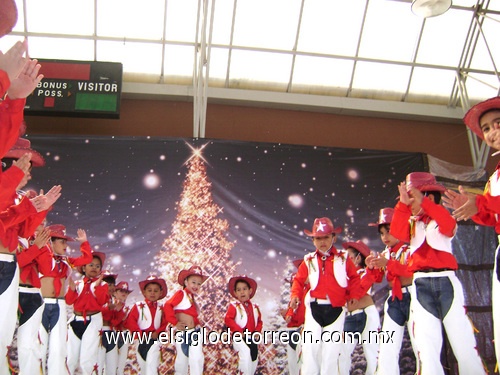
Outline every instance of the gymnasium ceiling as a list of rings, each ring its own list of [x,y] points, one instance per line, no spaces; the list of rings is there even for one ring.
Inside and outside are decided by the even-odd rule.
[[[28,38],[30,55],[35,58],[122,62],[124,70],[123,98],[162,98],[172,100],[193,100],[195,113],[206,111],[206,103],[215,102],[367,115],[378,114],[393,117],[459,122],[466,108],[478,101],[498,94],[500,85],[496,63],[500,62],[500,0],[453,0],[453,5],[444,15],[424,19],[413,14],[409,0],[73,0],[16,0],[19,17],[13,33],[0,39],[2,51],[24,36]]]

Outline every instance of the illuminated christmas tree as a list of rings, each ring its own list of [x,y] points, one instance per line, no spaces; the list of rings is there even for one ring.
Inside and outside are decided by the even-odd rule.
[[[224,316],[230,301],[230,296],[227,290],[227,282],[235,273],[236,264],[231,260],[230,252],[235,244],[227,240],[228,222],[218,216],[224,211],[212,200],[211,185],[206,173],[206,164],[201,152],[205,146],[195,150],[192,146],[193,153],[186,163],[188,169],[180,199],[177,203],[177,216],[175,221],[172,225],[171,234],[164,242],[156,260],[162,277],[166,280],[170,294],[181,288],[177,281],[179,272],[194,265],[200,266],[205,274],[209,276],[196,298],[196,302],[200,310],[200,320],[205,328],[209,331],[222,331],[224,327]],[[236,372],[236,363],[237,357],[230,346],[219,343],[205,345],[204,349],[205,359],[205,374],[231,374]],[[173,374],[173,363],[172,346],[162,350],[163,360],[160,370],[161,374]]]

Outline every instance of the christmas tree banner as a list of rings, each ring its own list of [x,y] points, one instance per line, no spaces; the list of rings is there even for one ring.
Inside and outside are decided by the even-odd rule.
[[[425,158],[423,154],[365,150],[179,138],[60,137],[30,136],[32,147],[46,158],[46,167],[33,169],[32,178],[26,189],[47,190],[54,184],[62,185],[62,196],[47,217],[49,224],[65,224],[69,236],[75,236],[78,228],[85,229],[94,250],[105,252],[107,256],[104,268],[118,274],[117,282],[126,280],[134,291],[127,300],[129,304],[142,299],[137,282],[153,274],[165,278],[168,286],[168,297],[178,290],[177,276],[180,270],[198,264],[209,277],[196,297],[202,324],[210,330],[224,330],[224,316],[231,299],[226,282],[231,276],[243,274],[255,279],[259,284],[253,301],[259,304],[266,330],[280,331],[286,327],[279,311],[287,307],[289,296],[288,279],[295,270],[292,261],[314,250],[311,239],[304,234],[304,229],[311,230],[314,218],[327,216],[342,229],[336,247],[342,249],[341,242],[363,240],[372,250],[381,251],[384,247],[375,228],[367,225],[377,220],[379,208],[396,205],[397,186],[409,172],[426,170]],[[235,374],[237,357],[229,344],[215,343],[205,346],[205,373],[210,374]],[[286,346],[279,343],[260,345],[258,374],[286,374]],[[174,345],[165,345],[162,349],[161,374],[173,373]],[[388,291],[386,283],[374,286],[374,297],[380,312]],[[138,373],[132,346],[128,374]],[[409,374],[412,369],[411,348],[408,355],[401,355]],[[78,254],[78,243],[69,243],[71,253]]]

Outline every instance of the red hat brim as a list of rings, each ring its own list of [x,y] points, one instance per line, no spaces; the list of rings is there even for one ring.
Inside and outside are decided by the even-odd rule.
[[[165,280],[161,278],[156,277],[152,278],[149,278],[145,280],[139,282],[139,286],[142,292],[144,290],[148,284],[155,283],[159,285],[160,285],[162,293],[161,294],[159,298],[159,299],[163,299],[167,294],[168,290]]]
[[[464,123],[477,135],[484,140],[484,137],[479,122],[481,117],[485,112],[496,109],[500,110],[500,97],[493,97],[477,104],[470,108],[463,118]]]
[[[365,257],[369,256],[371,252],[367,245],[362,242],[346,242],[342,243],[342,245],[346,250],[351,247],[358,251],[360,253]]]
[[[32,167],[41,167],[45,165],[45,160],[42,155],[38,152],[30,148],[13,148],[8,151],[3,158],[19,159],[20,158],[24,155],[28,153],[32,153],[31,159],[31,163]]]
[[[234,298],[238,299],[238,298],[235,293],[235,286],[237,282],[241,280],[247,282],[251,289],[252,289],[252,293],[250,295],[250,300],[255,295],[257,288],[257,282],[253,279],[246,276],[237,276],[230,278],[230,279],[228,283],[228,288],[230,293]]]
[[[340,234],[342,231],[342,227],[336,227],[338,228],[333,227],[333,231],[330,233],[326,233],[322,232],[320,233],[316,232],[312,232],[306,229],[304,229],[304,233],[308,236],[310,237],[323,236],[331,234]]]
[[[100,259],[101,263],[101,270],[104,265],[105,259],[106,259],[106,255],[104,253],[100,252],[92,252],[92,254],[91,254],[93,258],[96,257]],[[81,266],[77,266],[77,271],[81,274],[83,275],[84,274],[83,269],[83,265]]]
[[[302,259],[297,259],[293,261],[294,266],[298,269],[304,260],[305,259],[300,258]]]
[[[192,275],[199,276],[202,278],[202,283],[204,283],[208,278],[208,276],[200,274],[190,269],[188,270],[181,270],[178,276],[178,282],[182,287],[186,286],[184,285],[184,281],[190,276],[194,276]]]

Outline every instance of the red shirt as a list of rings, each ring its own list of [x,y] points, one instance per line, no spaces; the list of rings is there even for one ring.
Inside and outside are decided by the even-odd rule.
[[[101,312],[103,317],[103,321],[108,323],[111,329],[119,328],[123,322],[126,316],[125,311],[123,305],[121,309],[117,310],[115,304],[114,298],[109,297],[108,302],[102,307]]]
[[[20,283],[30,283],[35,287],[40,288],[41,284],[38,271],[38,257],[44,252],[48,251],[47,247],[45,246],[41,248],[33,244],[26,249],[18,251],[16,256],[20,269]],[[31,238],[27,241],[32,242],[33,238]]]
[[[164,312],[167,322],[173,324],[171,325],[175,325],[179,322],[175,316],[175,313],[184,313],[193,317],[195,326],[200,324],[198,317],[198,312],[194,300],[193,295],[185,289],[177,291],[165,304],[164,307]],[[184,293],[186,293],[188,299],[190,300],[191,304],[189,308],[182,310],[176,309],[176,306],[178,306],[184,298]]]
[[[98,278],[92,278],[84,277],[83,279],[76,282],[77,286],[76,290],[68,289],[65,296],[65,300],[68,305],[73,305],[74,311],[86,316],[87,312],[101,311],[102,306],[107,302],[108,296],[108,285],[103,282],[98,286],[95,287],[94,294],[91,289],[91,284],[95,282]],[[83,287],[80,292],[78,290],[82,283]]]
[[[257,320],[257,324],[255,324],[254,307],[250,300],[242,303],[237,301],[236,307],[232,304],[229,305],[228,310],[225,316],[225,323],[228,328],[233,332],[239,332],[243,333],[246,329],[250,332],[261,332],[263,324],[261,318],[260,309],[259,311],[257,306],[258,315]],[[236,319],[237,314],[241,314],[240,309],[244,309],[246,313],[247,317],[247,324],[243,327],[237,324]]]

